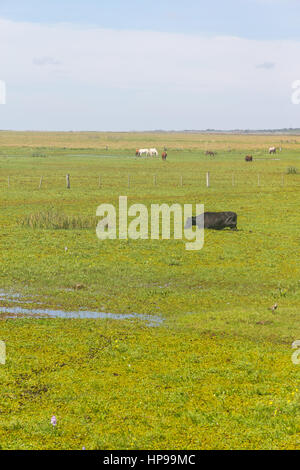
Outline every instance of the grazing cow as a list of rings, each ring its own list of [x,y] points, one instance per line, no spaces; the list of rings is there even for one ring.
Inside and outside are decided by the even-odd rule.
[[[167,153],[165,150],[162,154],[162,159],[164,162],[167,158]]]
[[[149,150],[147,149],[139,149],[138,154],[138,156],[146,155],[147,157],[149,154]]]
[[[245,160],[247,162],[253,161],[253,159],[252,155],[246,155]]]
[[[209,229],[221,230],[228,227],[232,229],[237,229],[237,214],[234,212],[204,212],[204,228]],[[201,220],[202,216],[193,216],[188,218],[185,225],[185,229],[191,228],[191,227],[196,225],[201,229]]]
[[[158,156],[158,152],[156,148],[151,148],[149,151],[149,155],[152,156]]]
[[[276,147],[270,147],[269,150],[269,154],[276,154]]]
[[[206,154],[204,155],[215,156],[215,152],[210,151],[206,151],[205,153]]]

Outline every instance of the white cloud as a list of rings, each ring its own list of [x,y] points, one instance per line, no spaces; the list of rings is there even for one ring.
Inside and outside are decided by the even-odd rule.
[[[49,26],[0,20],[0,44],[5,45],[0,51],[0,79],[6,80],[8,91],[8,101],[5,121],[1,107],[0,127],[20,127],[75,129],[96,129],[242,127],[276,126],[275,109],[280,107],[283,113],[296,112],[285,106],[290,106],[290,84],[300,77],[300,69],[297,62],[300,52],[300,41],[257,41],[233,37],[220,37],[210,38],[202,36],[141,31],[118,31],[79,27],[63,24]],[[263,73],[258,68],[268,69],[268,73]],[[257,112],[257,125],[253,122]],[[43,109],[43,116],[38,115]],[[284,115],[285,120],[290,116]]]
[[[62,63],[52,57],[39,57],[33,59],[33,64],[39,66],[55,65],[59,65]]]
[[[274,68],[276,64],[273,62],[264,62],[264,63],[256,65],[256,68],[260,69],[264,69],[269,70]]]

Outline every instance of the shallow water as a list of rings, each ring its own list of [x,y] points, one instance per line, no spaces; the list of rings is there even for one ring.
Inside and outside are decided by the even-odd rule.
[[[8,293],[3,291],[0,291],[0,300],[3,299],[14,299],[12,300],[18,299],[22,296],[19,294]]]
[[[116,320],[133,319],[139,319],[146,322],[147,326],[159,326],[163,321],[162,317],[135,313],[125,313],[125,314],[91,311],[86,310],[70,311],[59,309],[27,308],[23,306],[17,306],[13,305],[11,306],[0,306],[0,314],[3,314],[5,318],[16,318],[16,316],[32,317],[37,318],[60,318],[71,319],[75,318],[80,319],[112,319]],[[26,304],[26,299],[21,298],[21,294],[11,294],[0,291],[0,302],[3,300]]]

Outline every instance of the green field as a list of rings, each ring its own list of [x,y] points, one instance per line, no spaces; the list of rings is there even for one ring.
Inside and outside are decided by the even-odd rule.
[[[0,365],[1,390],[0,413],[0,448],[5,449],[110,449],[300,449],[300,368],[291,361],[293,341],[300,339],[299,313],[300,295],[299,230],[300,136],[180,134],[22,133],[0,132],[0,306],[5,313],[0,313],[0,340],[5,341],[7,350],[6,365]],[[95,231],[96,207],[102,203],[118,204],[119,195],[128,195],[128,203],[192,204],[203,203],[207,211],[231,210],[238,213],[238,231],[205,231],[205,245],[201,251],[186,251],[184,240],[98,240]],[[29,309],[46,309],[72,311],[86,310],[119,314],[135,313],[159,316],[164,320],[159,326],[151,326],[141,319],[39,319],[7,314],[23,304]],[[168,159],[135,157],[136,147],[157,147],[160,153],[165,145],[168,149]],[[28,220],[41,220],[45,214],[53,214],[53,224],[31,227]],[[282,146],[282,152],[270,157],[266,151],[270,145]],[[57,221],[73,219],[73,225],[64,229],[54,226]],[[254,158],[253,163],[245,163],[244,156],[250,153]],[[216,150],[215,158],[205,156],[205,150]],[[66,173],[71,178],[71,189],[66,189]],[[57,427],[50,424],[52,414],[57,417]],[[210,188],[206,187],[206,171],[210,173]],[[296,168],[299,173],[289,173],[287,168]],[[269,308],[276,303],[279,307],[274,312]]]

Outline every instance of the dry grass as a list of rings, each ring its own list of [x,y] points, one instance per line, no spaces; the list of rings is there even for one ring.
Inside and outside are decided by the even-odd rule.
[[[20,225],[25,227],[29,227],[33,229],[51,229],[57,230],[64,229],[62,230],[73,229],[86,229],[95,228],[97,224],[96,217],[70,216],[67,215],[54,209],[50,209],[48,210],[30,214],[25,216],[18,221]]]
[[[143,133],[134,133],[86,132],[24,132],[2,131],[0,134],[0,146],[15,147],[48,147],[57,148],[96,149],[122,150],[127,149],[134,150],[140,146],[157,146],[161,151],[165,145],[168,149],[179,150],[235,150],[248,151],[258,149],[267,151],[268,147],[274,145],[278,147],[282,146],[286,149],[292,149],[299,148],[300,144],[300,135],[275,135],[271,134],[267,135],[223,134],[210,134],[174,132],[157,133],[153,132]]]

